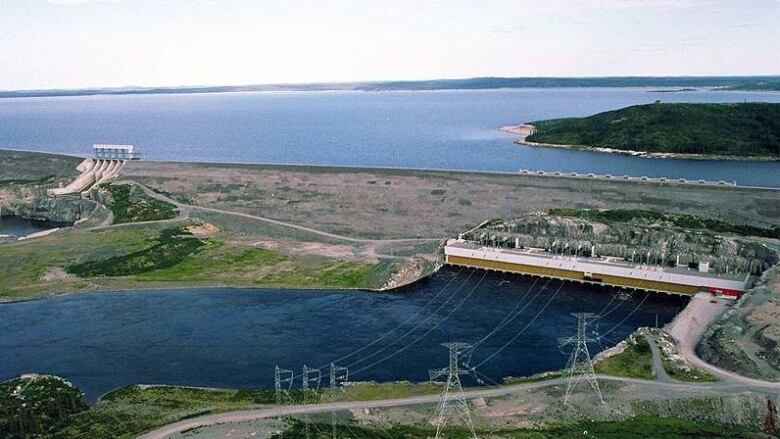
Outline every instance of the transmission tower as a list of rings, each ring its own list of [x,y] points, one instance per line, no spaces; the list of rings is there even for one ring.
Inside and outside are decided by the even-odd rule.
[[[349,381],[349,373],[347,367],[338,366],[331,362],[329,373],[329,388],[332,395],[343,388],[341,386]],[[336,431],[336,412],[332,410],[331,415],[332,439],[336,439],[337,436]]]
[[[316,382],[316,389],[319,390],[321,381],[321,372],[319,368],[311,368],[305,365],[304,364],[302,371],[302,383],[303,401],[305,405],[309,400],[309,384],[312,382]],[[309,418],[308,413],[304,415],[305,431],[305,435],[306,439],[309,439],[310,432],[309,429]]]
[[[305,365],[304,364],[302,372],[302,388],[304,392],[304,398],[307,398],[306,393],[310,387],[310,383],[316,382],[316,387],[317,391],[320,387],[321,379],[321,372],[319,368],[311,368]]]
[[[563,403],[568,404],[569,398],[573,392],[582,381],[586,381],[597,395],[601,403],[605,403],[595,374],[590,354],[587,345],[599,340],[588,336],[588,324],[599,317],[597,314],[581,312],[571,314],[577,318],[577,336],[565,338],[560,340],[560,346],[574,345],[568,364],[569,368],[565,398]]]
[[[472,347],[468,344],[455,342],[441,344],[449,349],[449,363],[448,367],[429,371],[431,381],[443,376],[447,377],[444,389],[434,415],[432,422],[436,427],[436,439],[440,438],[445,427],[450,418],[457,415],[468,428],[473,439],[477,439],[467,402],[465,397],[460,379],[460,375],[469,375],[468,371],[460,368],[459,363],[459,358],[462,353]]]
[[[349,381],[349,372],[347,367],[338,366],[333,363],[330,364],[329,381],[329,385],[331,392],[335,392],[342,385]]]
[[[274,378],[275,400],[277,406],[284,404],[284,399],[288,402],[293,402],[290,393],[293,383],[293,378],[294,374],[292,370],[283,369],[276,365],[274,371]]]

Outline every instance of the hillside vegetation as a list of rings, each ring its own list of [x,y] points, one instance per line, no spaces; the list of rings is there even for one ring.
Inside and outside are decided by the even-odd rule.
[[[178,211],[175,205],[148,196],[141,188],[135,185],[111,183],[100,185],[97,196],[110,208],[114,215],[114,224],[171,219],[177,217]]]
[[[634,106],[581,118],[560,119],[532,122],[538,130],[526,139],[531,142],[611,148],[615,149],[663,153],[706,154],[740,156],[780,157],[780,104],[760,103],[714,104],[655,104]]]

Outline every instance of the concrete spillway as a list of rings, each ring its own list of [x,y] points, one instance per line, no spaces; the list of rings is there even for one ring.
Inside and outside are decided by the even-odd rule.
[[[126,160],[96,159],[86,159],[76,167],[81,173],[74,181],[64,187],[48,190],[49,194],[54,196],[61,195],[78,194],[88,190],[96,185],[108,182],[118,177],[121,170],[124,166]]]

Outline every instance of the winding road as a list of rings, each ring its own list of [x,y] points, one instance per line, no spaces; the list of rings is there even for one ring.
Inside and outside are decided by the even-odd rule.
[[[664,370],[660,353],[654,338],[648,337],[653,356],[653,366],[657,379],[653,381],[604,375],[598,375],[598,380],[650,386],[662,391],[683,391],[688,393],[725,395],[748,391],[775,396],[780,388],[780,383],[759,380],[745,377],[707,363],[696,355],[695,347],[707,326],[722,314],[728,305],[727,299],[714,299],[711,294],[702,293],[695,296],[688,305],[671,324],[670,332],[677,341],[682,356],[696,367],[705,370],[724,381],[709,383],[687,383],[674,380]],[[172,435],[196,428],[225,423],[248,421],[283,416],[360,409],[366,409],[435,403],[439,400],[440,395],[426,395],[403,398],[368,401],[354,401],[301,405],[279,406],[253,410],[236,411],[200,416],[176,422],[139,436],[139,439],[165,439]],[[549,380],[473,390],[465,392],[466,399],[502,396],[566,383],[564,378],[554,378]]]
[[[236,216],[256,220],[283,227],[289,228],[314,234],[323,237],[355,243],[376,244],[407,243],[419,243],[440,241],[442,238],[413,238],[379,239],[358,238],[341,235],[292,223],[261,216],[221,209],[185,204],[157,192],[146,186],[135,181],[128,180],[122,182],[136,185],[142,188],[148,196],[167,203],[175,205],[179,211],[179,215],[173,219],[112,225],[102,227],[118,227],[148,223],[174,222],[189,218],[192,212],[197,210],[207,212]]]
[[[226,423],[247,421],[285,416],[360,409],[383,408],[434,403],[439,402],[440,394],[370,401],[352,401],[316,404],[279,406],[260,409],[237,411],[201,416],[183,420],[173,423],[139,436],[138,439],[164,439],[175,434],[201,427]],[[652,381],[603,375],[598,375],[598,380],[632,384],[651,385],[663,390],[674,390],[695,393],[730,394],[743,391],[750,391],[773,395],[776,391],[774,387],[744,385],[739,383],[721,382],[702,384]],[[565,384],[565,378],[555,378],[549,380],[475,390],[463,392],[467,399],[503,396],[551,386]]]
[[[693,298],[690,303],[671,324],[669,332],[676,339],[682,356],[694,366],[706,371],[723,380],[715,383],[686,383],[673,380],[664,370],[660,354],[654,338],[647,337],[653,353],[653,366],[657,379],[652,381],[646,380],[599,375],[600,380],[643,385],[661,389],[719,394],[732,394],[736,392],[747,391],[775,395],[780,389],[780,383],[764,381],[745,377],[709,364],[696,355],[695,348],[705,329],[724,312],[729,303],[724,299],[714,299],[711,294],[701,293]],[[301,405],[277,406],[261,409],[237,411],[200,416],[179,421],[139,436],[140,439],[164,439],[174,434],[200,427],[232,422],[237,422],[284,416],[358,409],[365,409],[436,403],[440,395],[425,395],[403,398],[368,401],[354,401]],[[436,238],[368,239],[350,237],[261,216],[221,209],[197,206],[182,203],[154,191],[142,184],[132,181],[144,190],[151,197],[174,205],[180,210],[177,218],[162,221],[170,222],[188,219],[194,210],[242,217],[302,231],[328,238],[355,243],[385,244],[391,243],[431,242],[441,240]],[[466,399],[494,397],[562,384],[565,378],[555,378],[550,380],[473,390],[465,392]],[[122,224],[107,227],[126,226]]]
[[[733,301],[728,299],[716,298],[708,293],[698,293],[688,305],[674,320],[671,324],[669,332],[676,340],[681,355],[695,367],[706,371],[719,379],[751,386],[760,386],[774,388],[775,392],[780,391],[780,382],[773,382],[760,380],[743,376],[708,363],[699,357],[696,352],[696,347],[703,334],[710,324],[722,315]]]

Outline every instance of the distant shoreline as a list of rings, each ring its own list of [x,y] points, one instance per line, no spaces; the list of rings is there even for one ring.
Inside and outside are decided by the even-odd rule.
[[[444,79],[400,81],[340,82],[316,83],[261,84],[214,86],[113,87],[90,87],[70,89],[0,90],[0,98],[65,97],[107,95],[170,94],[198,94],[211,93],[307,91],[415,91],[460,90],[521,89],[538,88],[655,88],[649,92],[675,92],[705,88],[734,91],[739,90],[765,92],[777,91],[776,84],[780,83],[780,76],[720,76],[706,77],[683,76],[671,77],[616,76],[607,77],[483,77],[460,79]]]
[[[547,148],[553,148],[588,151],[606,153],[613,153],[645,158],[666,159],[709,160],[734,161],[765,162],[775,162],[780,161],[780,158],[757,156],[733,156],[727,155],[705,154],[663,153],[632,150],[627,150],[603,147],[599,147],[580,145],[555,144],[532,142],[526,140],[526,137],[532,134],[535,128],[532,124],[518,124],[516,125],[506,125],[499,128],[499,130],[507,133],[519,135],[520,137],[515,143],[525,146]]]

